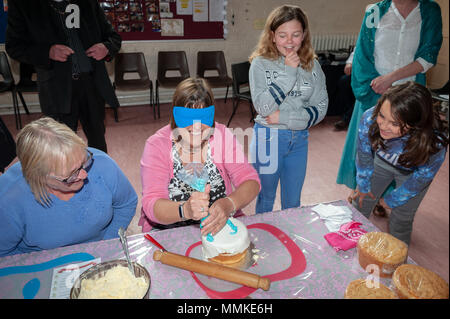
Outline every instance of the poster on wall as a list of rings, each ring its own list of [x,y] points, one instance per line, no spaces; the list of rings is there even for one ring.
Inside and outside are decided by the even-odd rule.
[[[193,9],[193,21],[197,22],[208,21],[208,0],[193,0],[193,5],[192,3]]]
[[[177,0],[176,5],[177,11],[176,9],[177,15],[192,15],[193,13],[192,4],[192,0]]]
[[[224,39],[224,17],[223,13],[227,0],[97,0],[104,11],[107,18],[116,31],[119,33],[123,41],[146,40],[158,40],[205,39]],[[210,10],[209,5],[214,1],[214,6]],[[214,21],[210,21],[210,14],[214,17]]]
[[[160,11],[160,17],[163,18],[171,18],[173,17],[173,13],[170,10],[170,4],[169,2],[165,2],[162,0],[161,0],[159,5]]]
[[[121,1],[117,0],[115,1],[101,1],[100,5],[104,11],[106,16],[109,21],[118,32],[145,32],[144,13],[141,1]]]
[[[5,37],[7,22],[7,13],[8,7],[7,0],[1,0],[0,3],[0,44],[6,43],[5,42]]]
[[[183,19],[161,19],[161,35],[164,36],[183,36],[184,34],[184,30]]]
[[[224,0],[213,0],[209,2],[209,21],[224,21],[224,17],[226,13],[224,5]]]

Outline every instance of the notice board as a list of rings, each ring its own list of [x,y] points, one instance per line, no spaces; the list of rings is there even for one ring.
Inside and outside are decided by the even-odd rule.
[[[199,39],[224,39],[224,19],[226,11],[227,0],[99,0],[100,5],[103,9],[108,19],[124,41],[131,40],[176,40]]]
[[[5,38],[7,22],[7,1],[5,0],[0,0],[0,44],[4,43],[5,42]]]

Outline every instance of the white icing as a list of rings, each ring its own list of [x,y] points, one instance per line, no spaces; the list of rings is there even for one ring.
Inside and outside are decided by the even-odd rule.
[[[82,280],[80,293],[78,299],[139,299],[144,296],[148,288],[148,283],[144,277],[134,277],[127,267],[117,266],[108,270],[103,277],[95,279],[86,279]]]
[[[250,243],[247,227],[240,221],[234,218],[230,217],[229,219],[237,228],[236,234],[227,223],[217,234],[213,236],[214,241],[208,241],[206,236],[202,236],[202,244],[203,256],[205,260],[212,258],[222,253],[236,254],[242,252],[249,247]]]

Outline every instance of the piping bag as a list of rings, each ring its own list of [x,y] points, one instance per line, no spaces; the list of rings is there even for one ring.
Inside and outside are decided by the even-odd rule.
[[[156,250],[153,255],[153,259],[167,265],[198,273],[219,279],[232,282],[256,289],[260,288],[266,291],[270,289],[270,279],[262,276],[237,269],[185,256],[169,252],[166,250],[153,238],[147,234],[143,237],[145,237],[160,248],[163,250]]]
[[[209,177],[208,172],[204,164],[197,162],[193,162],[186,165],[177,173],[177,177],[197,191],[200,192],[204,192],[207,182],[208,184]],[[226,224],[235,232],[237,231],[237,227],[228,219]],[[210,242],[215,241],[211,233],[207,233],[206,239]],[[202,223],[209,215],[209,214],[200,220]],[[200,228],[202,228],[202,224],[200,224]]]
[[[171,253],[164,249],[157,241],[148,234],[144,236],[163,251],[154,251],[153,259],[168,265],[198,273],[208,276],[236,283],[257,289],[260,288],[267,291],[270,286],[270,279],[262,277],[258,275],[233,268],[173,253]],[[209,176],[206,168],[202,163],[194,162],[186,165],[177,174],[178,177],[194,189],[200,192],[204,192]],[[228,219],[227,223],[233,231],[237,230],[234,224]],[[213,236],[209,232],[206,239],[210,242],[214,240]],[[208,217],[209,215],[200,220],[202,221]]]
[[[206,168],[203,163],[197,162],[187,163],[177,174],[177,177],[197,191],[200,192],[204,192],[207,183],[209,179],[208,172]],[[212,234],[208,232],[207,236],[207,240],[211,242],[214,240]],[[201,219],[201,222],[206,219],[209,215]],[[200,229],[202,226],[200,223]]]

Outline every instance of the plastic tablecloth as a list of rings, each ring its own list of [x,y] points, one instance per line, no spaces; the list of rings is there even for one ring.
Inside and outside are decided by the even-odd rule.
[[[258,290],[166,265],[153,260],[153,253],[157,248],[141,234],[129,236],[128,241],[131,259],[143,265],[150,273],[151,283],[149,298],[171,298],[180,299],[203,298],[272,298],[321,298],[336,299],[343,298],[346,287],[353,280],[370,276],[359,265],[356,248],[345,251],[337,251],[324,239],[324,235],[330,232],[318,215],[311,209],[316,205],[248,216],[238,217],[247,226],[257,262],[245,270],[272,279],[269,291]],[[0,298],[27,298],[26,290],[31,286],[35,286],[32,298],[50,298],[53,270],[56,267],[100,258],[104,261],[124,258],[119,238],[70,246],[49,250],[0,258]],[[150,234],[170,252],[202,259],[201,242],[199,226],[192,226],[151,232]],[[367,231],[380,231],[345,200],[326,203],[335,206],[345,206],[351,209],[354,221],[362,223],[361,228]],[[389,286],[390,279],[380,278],[380,282]],[[407,263],[415,263],[409,257]]]

